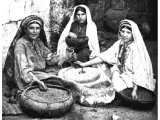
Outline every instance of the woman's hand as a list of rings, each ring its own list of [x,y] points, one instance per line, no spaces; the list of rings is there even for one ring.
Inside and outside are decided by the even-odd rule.
[[[131,96],[132,94],[132,99],[135,99],[136,101],[137,97],[137,85],[133,83],[134,85],[133,86],[133,90]]]
[[[72,38],[77,38],[77,35],[75,33],[71,32],[70,32],[68,36],[70,36]]]
[[[73,60],[76,61],[77,59],[77,54],[75,53],[73,53]]]
[[[40,90],[45,91],[47,91],[47,86],[41,81],[30,71],[29,73],[31,76],[33,81],[32,83],[34,83],[34,82],[37,83],[38,83]]]
[[[43,91],[47,91],[47,86],[44,84],[45,83],[39,80],[34,81],[37,82],[39,86],[39,89]]]
[[[135,90],[133,90],[131,96],[132,94],[132,99],[138,100],[137,99],[137,94]]]

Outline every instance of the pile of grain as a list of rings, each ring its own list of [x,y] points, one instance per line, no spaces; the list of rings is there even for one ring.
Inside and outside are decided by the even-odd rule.
[[[27,96],[28,96],[32,99],[38,102],[54,103],[61,101],[63,101],[67,99],[68,97],[68,92],[64,90],[55,88],[47,88],[49,89],[45,92],[46,91],[42,91],[38,88],[34,88],[36,89],[33,89],[27,92]]]

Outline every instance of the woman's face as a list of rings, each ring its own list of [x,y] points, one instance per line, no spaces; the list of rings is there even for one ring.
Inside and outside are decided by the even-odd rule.
[[[125,28],[122,28],[120,31],[120,35],[124,43],[126,43],[132,40],[132,33],[129,29]]]
[[[86,22],[87,17],[85,12],[79,11],[78,11],[76,15],[76,18],[79,23],[83,23]]]
[[[30,38],[33,40],[37,39],[39,36],[41,29],[40,25],[37,23],[34,23],[30,24],[27,28],[27,34],[29,37]]]

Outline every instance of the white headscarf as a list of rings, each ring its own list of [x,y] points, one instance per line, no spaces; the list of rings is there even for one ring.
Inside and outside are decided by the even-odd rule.
[[[91,59],[93,57],[100,53],[99,43],[98,41],[97,28],[95,24],[92,20],[90,11],[88,7],[84,5],[79,5],[75,7],[74,6],[74,10],[72,15],[68,23],[62,33],[58,42],[57,55],[59,55],[63,57],[67,56],[66,55],[66,51],[67,45],[65,41],[65,39],[69,34],[71,26],[71,25],[74,21],[74,16],[76,8],[80,6],[85,8],[86,9],[87,21],[86,36],[90,37],[89,38],[88,44],[89,48],[92,52],[90,56]]]
[[[153,73],[152,64],[147,50],[143,40],[142,36],[136,23],[130,20],[124,19],[126,20],[123,20],[121,21],[119,26],[121,26],[121,25],[126,23],[126,22],[130,24],[131,25],[132,33],[135,43],[137,50],[138,50],[140,59],[142,64],[143,64],[144,70],[146,72],[147,78],[146,76],[146,81],[142,81],[145,82],[146,82],[148,89],[152,90],[153,92],[155,88],[155,82],[156,82],[154,78],[153,77]]]

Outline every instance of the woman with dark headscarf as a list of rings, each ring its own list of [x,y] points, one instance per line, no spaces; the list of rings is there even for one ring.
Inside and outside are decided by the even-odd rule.
[[[6,82],[10,89],[18,88],[19,90],[23,90],[34,83],[37,83],[42,90],[44,90],[47,88],[42,80],[53,77],[57,77],[56,76],[54,71],[46,71],[46,64],[51,65],[55,64],[56,55],[53,55],[47,47],[47,41],[43,26],[44,26],[43,20],[39,17],[35,15],[31,15],[27,17],[21,22],[21,23],[17,32],[10,46],[5,63],[5,64],[3,72],[6,78]]]
[[[76,63],[83,67],[90,65],[99,63],[104,62],[106,62],[113,65],[111,69],[112,77],[112,81],[115,88],[117,92],[118,92],[126,88],[128,88],[133,87],[132,96],[132,98],[137,99],[137,87],[140,86],[152,91],[156,90],[155,89],[155,80],[153,77],[153,73],[152,64],[148,53],[141,34],[138,27],[136,23],[130,20],[125,19],[120,22],[119,26],[118,41],[113,44],[108,50],[102,53],[96,58],[92,60],[85,63],[78,62]]]

